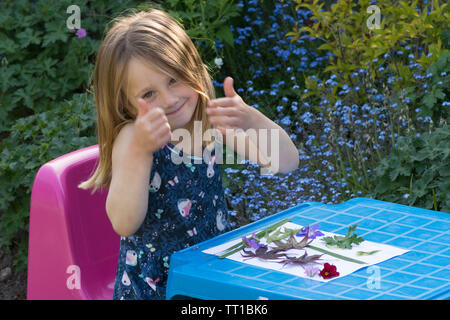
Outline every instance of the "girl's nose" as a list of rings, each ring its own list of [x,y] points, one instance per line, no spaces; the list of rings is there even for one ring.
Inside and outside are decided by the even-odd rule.
[[[160,101],[161,105],[167,113],[171,112],[172,111],[177,107],[177,103],[179,99],[172,93],[169,91],[165,91],[160,93]]]

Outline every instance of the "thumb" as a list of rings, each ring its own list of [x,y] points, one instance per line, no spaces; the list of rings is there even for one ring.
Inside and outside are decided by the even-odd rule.
[[[139,98],[138,101],[138,117],[142,117],[143,116],[148,112],[149,108],[149,107],[146,102],[146,101],[141,98]]]
[[[238,95],[237,94],[234,89],[233,84],[234,86],[234,79],[230,77],[227,77],[224,81],[224,92],[226,97],[232,97],[236,95]]]

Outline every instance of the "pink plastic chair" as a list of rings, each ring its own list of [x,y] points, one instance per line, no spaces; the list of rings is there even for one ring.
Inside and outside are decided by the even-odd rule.
[[[98,144],[69,153],[57,158],[43,165],[39,170],[34,181],[31,197],[29,232],[28,275],[27,299],[112,299],[120,245],[120,236],[115,233],[106,213],[105,204],[108,190],[102,189],[91,195],[89,190],[83,190],[76,187],[79,183],[89,177],[95,167],[99,156]]]

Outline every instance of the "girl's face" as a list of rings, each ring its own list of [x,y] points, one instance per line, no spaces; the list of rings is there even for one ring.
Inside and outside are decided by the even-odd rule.
[[[162,108],[165,113],[172,130],[179,128],[186,128],[192,117],[198,101],[198,93],[185,84],[164,74],[159,72],[138,60],[133,58],[129,63],[128,74],[130,100],[137,109],[139,97],[144,99],[151,108],[158,107]]]

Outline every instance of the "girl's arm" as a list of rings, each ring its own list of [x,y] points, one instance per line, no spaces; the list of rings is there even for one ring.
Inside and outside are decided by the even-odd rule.
[[[253,120],[249,125],[256,133],[256,135],[249,135],[250,140],[257,146],[257,150],[262,153],[266,163],[270,158],[270,169],[275,172],[286,173],[297,169],[299,165],[299,156],[298,149],[284,129],[256,109],[251,109],[254,113],[254,117],[250,118]],[[266,142],[262,144],[261,139]],[[261,129],[268,129],[266,130],[259,130]]]
[[[123,237],[127,237],[133,235],[138,230],[145,218],[148,207],[148,187],[153,161],[153,153],[145,151],[135,143],[134,134],[134,123],[129,123],[122,128],[115,140],[112,153],[112,177],[106,203],[106,208],[107,214],[116,233]]]

